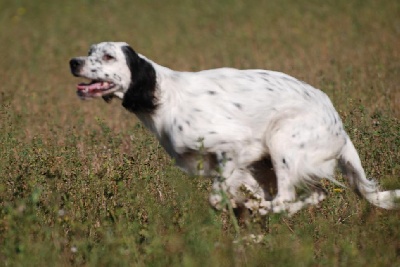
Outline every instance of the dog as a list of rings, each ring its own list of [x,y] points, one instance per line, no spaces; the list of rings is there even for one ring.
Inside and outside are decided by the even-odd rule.
[[[319,204],[327,195],[321,184],[321,178],[342,185],[333,177],[338,164],[347,181],[354,191],[374,205],[386,209],[399,208],[400,190],[381,191],[375,181],[367,179],[358,154],[345,130],[338,114],[328,96],[320,90],[284,73],[259,69],[243,70],[223,68],[192,72],[179,72],[159,65],[142,55],[135,52],[126,42],[104,42],[91,46],[87,57],[77,57],[69,60],[72,75],[90,80],[90,82],[77,84],[77,95],[82,99],[102,98],[108,102],[113,98],[121,98],[123,107],[137,116],[141,121],[157,138],[166,151],[175,161],[178,167],[190,174],[213,177],[212,191],[209,198],[210,204],[219,210],[230,205],[234,208],[243,207],[263,215],[271,213],[283,213],[293,214],[305,207]],[[306,188],[306,195],[297,196],[297,188]]]

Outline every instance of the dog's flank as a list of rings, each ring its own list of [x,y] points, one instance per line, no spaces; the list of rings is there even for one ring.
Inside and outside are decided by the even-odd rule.
[[[380,192],[376,182],[367,179],[357,152],[345,131],[340,118],[327,95],[315,88],[286,74],[263,70],[241,70],[225,68],[195,72],[178,72],[159,65],[137,53],[125,43],[101,43],[90,48],[89,56],[72,59],[70,63],[72,74],[92,80],[89,84],[78,85],[78,95],[83,99],[102,97],[106,100],[116,97],[120,98],[124,107],[135,114],[157,137],[161,144],[181,168],[189,173],[214,177],[213,189],[209,201],[215,208],[223,208],[222,191],[229,196],[234,207],[244,206],[261,214],[272,212],[283,212],[294,213],[304,207],[317,204],[327,196],[320,186],[320,180],[325,178],[337,183],[334,177],[334,171],[338,162],[352,187],[374,205],[387,209],[398,208],[396,200],[400,198],[400,190]],[[300,186],[309,188],[309,195],[299,200],[295,189]],[[273,166],[273,171],[266,170],[265,166]]]

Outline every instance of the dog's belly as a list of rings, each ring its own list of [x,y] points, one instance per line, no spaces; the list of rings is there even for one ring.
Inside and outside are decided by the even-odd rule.
[[[177,166],[184,171],[192,175],[209,176],[214,176],[218,175],[217,168],[217,162],[216,155],[212,153],[203,154],[197,153],[195,150],[190,152],[185,152],[181,154],[177,154],[173,156],[174,159]]]

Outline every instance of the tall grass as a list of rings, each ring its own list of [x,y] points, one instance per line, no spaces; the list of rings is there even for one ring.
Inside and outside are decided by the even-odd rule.
[[[68,60],[72,57],[85,54],[90,44],[106,40],[127,41],[139,52],[161,64],[179,70],[197,70],[223,66],[273,69],[291,74],[323,90],[329,95],[342,116],[347,130],[359,151],[367,174],[378,179],[385,188],[399,188],[400,160],[400,53],[400,1],[251,1],[229,0],[209,2],[183,1],[104,1],[79,0],[61,1],[0,1],[0,81],[0,262],[5,266],[323,266],[400,266],[400,212],[377,209],[358,199],[350,190],[339,190],[326,183],[330,196],[321,206],[307,209],[290,218],[275,214],[260,222],[258,217],[248,228],[241,228],[238,234],[228,213],[214,211],[206,203],[211,181],[203,178],[190,177],[176,169],[157,142],[138,121],[115,101],[108,105],[100,101],[80,102],[75,95],[74,86],[78,81],[69,74]],[[242,237],[259,230],[258,225],[263,225],[264,238],[260,244],[240,241]]]

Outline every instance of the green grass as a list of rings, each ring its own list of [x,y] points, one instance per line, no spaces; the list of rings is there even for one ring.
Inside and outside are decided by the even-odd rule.
[[[368,176],[377,178],[386,189],[400,188],[400,52],[400,2],[395,0],[381,1],[250,1],[230,0],[207,2],[185,1],[90,1],[35,1],[22,0],[0,2],[0,147],[0,266],[310,266],[400,266],[400,212],[374,208],[348,190],[335,190],[334,185],[325,184],[331,196],[320,206],[303,210],[293,217],[274,215],[261,222],[259,217],[246,229],[241,227],[239,237],[229,213],[213,211],[208,205],[209,179],[189,177],[177,169],[156,141],[141,124],[115,101],[108,105],[102,101],[81,102],[76,98],[74,86],[78,81],[70,75],[68,62],[71,57],[85,54],[90,44],[106,40],[127,41],[139,52],[161,64],[179,70],[197,70],[223,66],[272,69],[286,72],[322,89],[329,95],[342,116],[347,130],[358,149]],[[259,231],[260,224],[265,235],[261,243],[233,242],[250,233]]]

